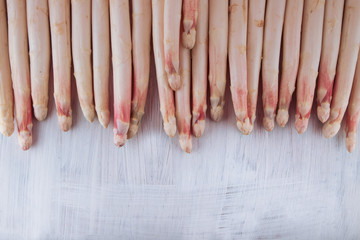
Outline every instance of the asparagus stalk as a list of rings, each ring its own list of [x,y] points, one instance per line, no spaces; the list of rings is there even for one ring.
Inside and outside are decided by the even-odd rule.
[[[259,77],[261,62],[263,43],[264,18],[265,12],[266,0],[249,0],[249,11],[247,33],[247,69],[248,101],[248,116],[250,119],[251,128],[252,130],[256,117],[256,113],[258,93]]]
[[[356,138],[359,120],[360,120],[360,57],[358,57],[357,62],[356,71],[353,85],[349,104],[346,117],[346,145],[347,149],[350,153],[354,150],[356,143]]]
[[[198,1],[200,0],[183,0],[183,21],[182,19],[183,26],[182,39],[182,43],[186,48],[191,49],[194,47],[196,40],[196,29],[198,14]]]
[[[180,48],[180,75],[183,83],[181,88],[175,92],[176,110],[177,127],[179,132],[179,142],[181,147],[184,152],[190,153],[192,148],[191,131],[191,121],[190,98],[191,72],[191,61],[190,50],[181,45]]]
[[[13,107],[13,95],[12,82],[10,68],[9,55],[8,44],[7,21],[5,0],[0,0],[0,62],[0,131],[3,135],[8,136],[12,134],[14,130],[14,126],[13,122],[14,118]]]
[[[70,0],[59,1],[57,0],[49,0],[49,10],[51,31],[52,59],[54,79],[54,94],[57,112],[58,120],[60,127],[63,131],[68,131],[72,124],[71,94],[71,54],[70,35],[71,37],[70,28]]]
[[[109,0],[92,0],[92,32],[93,54],[93,63],[94,85],[94,93],[95,107],[96,111],[99,121],[104,128],[107,128],[110,119],[109,102],[109,77],[110,55],[110,33]]]
[[[250,120],[248,116],[247,103],[247,91],[248,93],[247,84],[247,54],[246,50],[247,46],[247,26],[248,4],[248,0],[231,0],[230,3],[229,26],[229,59],[231,91],[234,109],[237,120],[237,127],[242,133],[248,135],[252,130],[252,125],[250,124]]]
[[[179,54],[180,32],[181,13],[182,5],[182,0],[165,0],[164,11],[164,43],[165,65],[165,69],[167,74],[168,80],[170,86],[173,90],[177,90],[181,88],[182,83],[179,74]]]
[[[333,97],[331,104],[331,109],[329,118],[323,128],[323,133],[325,137],[329,138],[334,136],[338,132],[348,104],[355,72],[359,49],[360,39],[360,28],[357,26],[360,21],[360,1],[356,0],[347,0],[345,4],[345,8],[341,40],[340,50],[337,68]]]
[[[344,0],[327,0],[325,4],[325,14],[323,36],[322,48],[319,71],[319,77],[317,85],[317,115],[320,121],[324,123],[328,120],[330,113],[330,104],[332,96],[333,84],[334,79],[336,71],[336,67],[338,58],[340,44],[341,30],[343,17],[344,5]]]
[[[265,26],[264,33],[263,53],[262,70],[262,78],[263,94],[262,96],[264,112],[263,125],[267,131],[272,131],[274,127],[274,122],[278,100],[278,88],[279,66],[279,61],[284,17],[285,12],[286,0],[273,0],[268,2],[266,8]]]
[[[26,16],[26,1],[20,0],[8,0],[7,3],[8,23],[9,51],[11,71],[12,76],[15,100],[15,109],[19,139],[19,144],[23,150],[28,150],[32,144],[32,115],[30,89],[30,75],[28,51]]]
[[[127,137],[130,138],[134,136],[137,132],[144,112],[148,89],[150,66],[150,51],[151,29],[151,0],[132,0],[132,26],[133,60],[134,77],[132,102],[130,126]]]
[[[175,105],[174,100],[174,95],[172,90],[168,84],[165,69],[164,44],[164,28],[164,0],[152,0],[152,17],[153,45],[155,62],[157,79],[159,95],[160,105],[160,110],[162,114],[164,125],[164,129],[166,134],[171,137],[175,136],[176,130]]]
[[[195,45],[191,52],[192,56],[192,131],[195,137],[199,137],[203,134],[205,127],[205,121],[207,106],[206,97],[207,99],[207,85],[208,63],[208,35],[209,31],[208,26],[208,0],[199,0],[198,7],[198,21],[196,25],[196,38]]]
[[[131,51],[132,47],[129,6],[129,0],[110,0],[110,12],[111,34],[112,58],[113,69],[114,103],[114,142],[116,146],[120,147],[124,145],[126,140],[130,122],[131,100],[132,70],[132,58]]]
[[[225,93],[226,81],[227,59],[228,33],[228,0],[210,0],[209,3],[209,78],[210,94],[211,114],[211,118],[215,121],[220,121],[223,115],[223,108],[225,103],[225,99],[224,97]]]
[[[48,110],[48,97],[49,99],[48,90],[49,81],[50,61],[50,36],[49,19],[48,0],[33,0],[31,1],[26,1],[27,5],[27,21],[30,57],[31,88],[32,101],[33,101],[34,114],[37,120],[41,121],[46,118]]]
[[[295,89],[295,86],[299,63],[300,48],[301,30],[301,25],[302,21],[304,0],[298,0],[294,1],[287,1],[286,5],[284,25],[283,35],[282,50],[282,69],[280,86],[279,97],[279,105],[276,119],[279,126],[284,127],[288,121],[289,117],[289,112],[288,112],[293,93]]]
[[[316,81],[317,77],[321,51],[324,10],[325,1],[313,0],[305,0],[302,28],[302,32],[300,56],[300,63],[297,81],[297,97],[295,121],[295,127],[299,134],[304,133],[307,128],[312,106]]]
[[[94,121],[95,114],[95,110],[93,100],[92,70],[91,61],[91,0],[71,0],[72,26],[72,48],[73,56],[74,72],[80,104],[83,113],[86,119],[90,122]]]

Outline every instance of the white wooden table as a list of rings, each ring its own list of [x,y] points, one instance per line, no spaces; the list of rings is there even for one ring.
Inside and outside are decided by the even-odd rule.
[[[299,136],[294,129],[294,112],[291,112],[290,123],[284,130],[278,127],[270,134],[261,127],[262,112],[260,107],[255,131],[249,136],[243,136],[236,128],[235,119],[228,90],[224,120],[218,124],[208,120],[204,137],[193,140],[193,152],[189,155],[181,151],[177,137],[170,139],[163,132],[154,70],[151,79],[146,111],[138,135],[119,150],[113,145],[112,124],[105,131],[96,120],[92,125],[84,120],[77,100],[73,104],[73,127],[69,133],[62,133],[58,127],[54,101],[51,96],[49,117],[44,123],[34,122],[33,134],[34,144],[30,151],[22,152],[17,144],[17,133],[10,138],[0,137],[0,239],[246,239],[360,239],[360,143],[353,154],[348,154],[345,149],[345,135],[343,131],[333,139],[327,140],[321,136],[321,125],[313,113],[307,133]],[[73,84],[73,99],[77,98],[75,84]]]

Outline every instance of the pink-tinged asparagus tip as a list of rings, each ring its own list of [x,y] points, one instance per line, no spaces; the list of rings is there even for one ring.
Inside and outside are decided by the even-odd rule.
[[[180,134],[179,136],[179,140],[180,146],[183,151],[187,153],[190,153],[192,149],[192,142],[191,135],[184,134]]]
[[[332,123],[328,122],[324,124],[326,125],[323,126],[322,132],[323,130],[323,135],[327,138],[331,138],[335,136],[338,132],[339,131],[341,126],[339,122],[336,121]]]
[[[96,110],[98,118],[99,121],[102,126],[106,129],[108,126],[110,119],[110,114],[109,110]]]
[[[277,113],[276,119],[277,123],[280,127],[285,127],[285,126],[287,123],[289,118],[289,114],[288,110],[284,109],[279,109]]]
[[[70,116],[62,115],[58,115],[58,119],[59,125],[62,131],[66,132],[69,131],[72,125],[72,118],[70,114]]]
[[[210,101],[211,105],[210,114],[213,121],[217,122],[221,120],[223,116],[224,112],[223,108],[224,102],[221,101],[220,97],[210,97]]]
[[[356,133],[354,132],[349,132],[347,133],[346,142],[346,147],[349,153],[352,153],[355,148],[356,140]]]
[[[330,104],[328,103],[320,103],[322,104],[317,107],[317,115],[319,120],[323,123],[325,123],[328,119],[330,115]]]
[[[169,74],[168,77],[168,81],[171,88],[171,89],[175,91],[180,89],[182,85],[181,79],[179,74],[173,73],[173,74]]]
[[[4,122],[0,122],[0,131],[3,135],[8,137],[11,136],[14,131],[14,125],[12,121],[2,121]]]
[[[164,130],[166,134],[170,137],[174,137],[176,133],[177,129],[176,124],[176,118],[174,116],[170,116],[168,119],[168,121],[164,121]]]
[[[117,147],[121,147],[124,146],[127,138],[127,135],[126,134],[124,135],[114,133],[114,143]],[[113,131],[116,132],[116,130]]]
[[[251,123],[249,118],[247,118],[243,121],[238,120],[237,123],[237,127],[244,135],[248,135],[252,132],[253,128],[253,125]]]
[[[263,125],[266,131],[271,132],[273,130],[275,123],[274,118],[266,117],[264,117],[263,120]]]
[[[195,29],[191,29],[190,32],[191,33],[183,32],[182,35],[182,43],[184,47],[191,50],[194,47],[196,39],[196,33]]]
[[[46,105],[34,105],[33,108],[34,108],[34,112],[35,118],[39,121],[43,121],[47,117],[48,109]]]
[[[19,133],[18,140],[19,144],[22,149],[22,150],[26,151],[27,150],[31,147],[32,143],[32,137],[31,132],[26,130],[27,131],[20,131]]]
[[[82,106],[82,110],[84,115],[87,120],[91,123],[94,121],[95,115],[95,109],[93,105],[89,106]]]
[[[308,117],[302,117],[298,114],[296,114],[295,119],[295,127],[296,131],[300,134],[304,133],[306,130],[308,125],[309,119]]]

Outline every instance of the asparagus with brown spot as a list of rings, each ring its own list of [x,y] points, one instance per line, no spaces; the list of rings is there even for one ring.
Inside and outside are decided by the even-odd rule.
[[[151,0],[132,0],[132,28],[133,62],[133,68],[134,74],[133,79],[133,89],[130,126],[128,133],[128,138],[133,137],[137,132],[144,112],[149,83],[150,61],[150,52],[151,30]]]
[[[48,91],[50,64],[50,36],[49,19],[48,0],[33,0],[31,1],[26,1],[27,5],[27,21],[30,57],[31,88],[32,102],[33,102],[34,114],[37,120],[41,121],[46,118],[48,110],[48,101],[49,95]]]
[[[152,28],[153,46],[155,62],[159,96],[160,104],[160,110],[162,115],[165,133],[172,138],[176,132],[175,105],[173,92],[169,85],[167,80],[167,76],[165,70],[164,43],[163,39],[164,39],[164,0],[152,0]]]
[[[209,3],[209,86],[210,90],[211,118],[215,121],[220,121],[223,116],[225,100],[226,75],[227,67],[228,34],[228,0],[210,0]]]
[[[340,44],[341,34],[341,30],[343,17],[344,5],[344,0],[327,0],[325,4],[325,13],[323,34],[322,47],[319,71],[319,77],[317,85],[317,115],[319,120],[324,123],[328,120],[330,113],[330,105],[332,97],[333,83],[336,71],[336,67],[338,58]]]
[[[198,14],[199,0],[183,0],[183,18],[182,22],[183,26],[182,37],[182,43],[186,48],[191,49],[194,47],[196,40],[196,29]]]
[[[8,44],[8,39],[6,9],[5,0],[0,0],[0,62],[0,131],[3,135],[8,136],[12,134],[14,130],[14,126],[13,122],[14,118],[13,107],[14,102],[13,97],[12,81],[11,76],[9,55]]]
[[[277,122],[279,126],[284,127],[288,121],[289,117],[289,108],[293,94],[295,89],[296,79],[298,71],[300,52],[301,29],[303,10],[304,0],[298,0],[296,1],[287,1],[286,5],[284,25],[282,44],[282,68],[280,85],[279,98],[279,105],[276,118]]]
[[[71,0],[72,26],[72,47],[74,70],[79,100],[82,111],[85,117],[89,122],[93,122],[95,115],[95,110],[93,98],[92,70],[91,59],[91,0]]]
[[[208,63],[208,35],[209,31],[208,26],[208,0],[199,0],[198,5],[198,20],[196,26],[196,38],[195,45],[191,52],[192,56],[192,131],[195,137],[199,137],[203,134],[205,127],[205,122],[207,106],[207,85]]]
[[[107,128],[110,119],[109,102],[109,83],[110,49],[110,27],[109,4],[109,0],[92,0],[92,29],[93,63],[94,85],[94,93],[95,107],[96,111],[99,121],[104,128]]]
[[[23,150],[28,150],[32,144],[32,117],[30,83],[30,75],[28,49],[26,15],[26,2],[22,0],[8,0],[7,3],[8,25],[9,51],[11,71],[13,83],[15,102],[15,113],[19,137],[18,138],[19,144]]]
[[[345,4],[345,8],[342,31],[341,38],[341,42],[338,62],[334,90],[329,119],[325,124],[323,128],[323,133],[326,138],[329,138],[335,136],[339,130],[348,104],[352,85],[354,78],[359,49],[360,39],[360,29],[358,25],[360,21],[360,1],[354,0],[347,0]]]

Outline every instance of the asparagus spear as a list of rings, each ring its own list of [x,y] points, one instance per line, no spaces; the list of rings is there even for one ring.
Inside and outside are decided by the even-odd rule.
[[[165,65],[165,69],[167,74],[168,80],[170,87],[174,90],[180,89],[181,85],[181,80],[179,74],[179,53],[180,31],[181,14],[182,4],[182,0],[165,0],[164,11],[164,43]]]
[[[192,56],[192,131],[195,137],[199,137],[203,134],[205,127],[205,121],[207,106],[206,97],[207,99],[207,85],[208,63],[208,35],[209,31],[208,26],[208,0],[199,0],[198,7],[198,21],[196,25],[196,38],[195,45],[191,52]]]
[[[27,34],[26,17],[26,1],[20,0],[7,0],[8,25],[9,49],[10,62],[13,84],[15,100],[15,111],[19,136],[18,140],[20,145],[23,150],[28,150],[32,144],[32,115],[30,89],[30,76],[28,50]]]
[[[99,121],[104,128],[107,128],[110,119],[109,102],[109,77],[110,55],[110,33],[109,4],[109,0],[92,0],[92,32],[93,54],[93,63],[94,85],[94,91],[95,107]]]
[[[355,72],[359,49],[360,39],[360,29],[358,25],[360,21],[360,1],[356,0],[347,0],[345,4],[345,8],[341,40],[340,50],[337,68],[333,97],[331,104],[331,109],[329,118],[323,128],[323,133],[325,137],[329,138],[334,136],[338,132],[349,101],[350,94]]]
[[[263,53],[262,70],[262,76],[263,96],[262,96],[264,112],[263,125],[267,131],[272,131],[274,127],[274,122],[278,100],[278,88],[279,66],[279,59],[280,55],[281,41],[284,17],[285,12],[286,0],[273,0],[268,2],[266,8],[265,26],[264,33]]]
[[[131,106],[132,61],[131,48],[132,50],[129,4],[129,0],[110,0],[110,12],[111,34],[112,57],[114,89],[114,142],[116,146],[120,147],[124,145],[126,140],[129,127]]]
[[[200,0],[183,0],[183,21],[182,19],[183,26],[182,39],[182,43],[186,48],[191,49],[194,47],[196,40],[196,29],[198,14],[198,1]]]
[[[305,0],[302,28],[302,32],[300,56],[300,62],[297,83],[297,100],[296,104],[295,127],[299,134],[304,133],[307,128],[312,106],[313,99],[320,58],[321,51],[324,8],[325,1],[313,0]]]
[[[349,104],[346,117],[346,145],[347,149],[350,153],[354,150],[356,143],[356,138],[359,120],[360,120],[360,59],[359,54],[357,61],[356,71],[353,85]]]
[[[5,0],[0,0],[0,62],[0,131],[3,135],[8,136],[12,134],[14,130],[14,126],[13,122],[14,118],[13,109],[13,93],[11,76],[10,67],[8,45],[8,37],[7,28],[6,9]]]
[[[71,94],[71,65],[70,24],[70,0],[65,0],[61,1],[55,0],[49,0],[49,10],[51,31],[52,59],[54,79],[54,94],[60,128],[64,131],[68,131],[72,124]]]
[[[37,120],[41,121],[46,118],[48,110],[48,97],[49,99],[48,90],[49,81],[50,61],[50,36],[49,19],[48,0],[32,0],[26,1],[27,5],[27,21],[30,57],[31,87],[31,92],[34,110],[34,114]]]
[[[131,114],[130,127],[128,133],[128,138],[132,137],[136,134],[144,112],[149,83],[150,61],[150,51],[151,29],[151,1],[147,0],[132,0],[132,32],[133,54],[133,61],[134,77],[133,90]]]
[[[261,64],[261,60],[263,43],[263,38],[264,18],[265,12],[266,0],[249,0],[249,10],[247,34],[247,71],[248,99],[248,116],[250,120],[251,127],[250,128],[252,131],[256,116],[256,111],[258,94],[259,76]]]
[[[289,116],[289,112],[288,112],[293,93],[295,89],[296,78],[298,70],[299,62],[300,49],[301,29],[301,25],[302,21],[304,0],[297,0],[295,1],[287,1],[286,5],[284,25],[283,35],[282,50],[282,69],[280,86],[279,97],[279,105],[276,119],[279,126],[284,127],[288,121]]]
[[[341,30],[343,17],[344,5],[344,0],[327,0],[325,4],[325,14],[323,36],[322,48],[319,71],[319,77],[317,87],[317,115],[320,121],[324,123],[328,120],[330,112],[330,104],[332,96],[333,84],[334,79],[336,71],[336,66],[338,58],[340,44]]]
[[[86,119],[90,122],[94,121],[95,114],[95,110],[93,100],[92,70],[91,61],[91,0],[71,0],[72,26],[72,48],[73,56],[74,72],[80,104],[83,113]]]
[[[164,32],[164,0],[152,0],[152,17],[153,45],[155,61],[158,87],[160,104],[160,110],[162,114],[164,125],[164,129],[167,135],[171,137],[175,136],[176,130],[175,106],[174,99],[174,95],[172,90],[169,86],[167,80],[167,76],[165,70],[164,44],[163,40]]]
[[[247,26],[248,4],[248,0],[231,0],[230,3],[229,26],[229,59],[231,91],[234,109],[237,120],[237,127],[242,133],[248,135],[252,129],[248,115],[247,104],[247,55],[246,51],[247,45]]]
[[[190,98],[191,74],[191,61],[190,50],[185,48],[184,46],[180,45],[180,75],[183,83],[181,88],[175,92],[176,110],[177,127],[179,132],[179,142],[181,147],[184,152],[190,153],[192,148],[191,133],[191,121]]]
[[[227,57],[228,35],[228,0],[210,0],[209,3],[209,78],[210,94],[211,114],[211,118],[215,121],[220,121],[223,115],[223,109],[225,102],[224,93],[225,95],[226,79]]]

